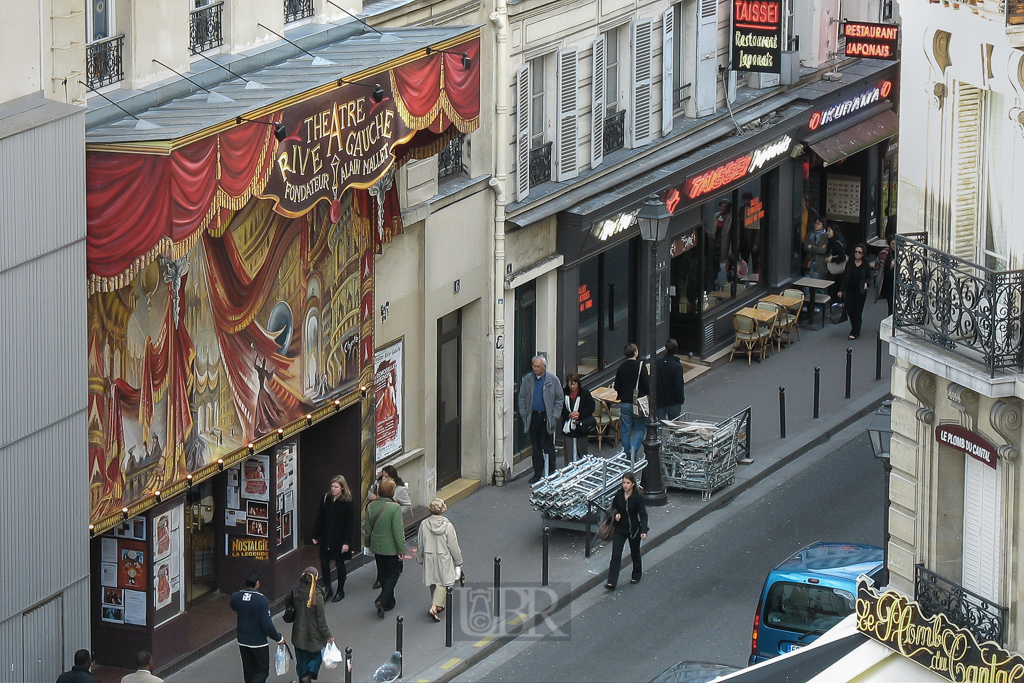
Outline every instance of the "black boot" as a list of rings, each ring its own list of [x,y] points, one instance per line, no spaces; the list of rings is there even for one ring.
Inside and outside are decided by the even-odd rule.
[[[343,588],[340,584],[338,589],[331,601],[334,602],[339,602],[344,599],[345,595]]]
[[[321,572],[320,581],[325,590],[324,596],[325,600],[330,598],[333,594],[332,588],[331,571],[330,563],[328,560],[325,564],[322,560],[321,565]]]
[[[332,583],[329,578],[325,583],[325,591],[324,596],[325,600],[331,598],[333,594],[332,587]]]

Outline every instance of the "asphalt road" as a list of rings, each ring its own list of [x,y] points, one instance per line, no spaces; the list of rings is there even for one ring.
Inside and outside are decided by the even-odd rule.
[[[645,575],[640,585],[628,585],[629,569],[624,567],[618,590],[611,594],[599,587],[573,604],[570,619],[571,638],[563,642],[518,640],[459,677],[457,681],[648,681],[680,660],[714,661],[739,667],[747,665],[753,614],[765,577],[775,565],[800,548],[817,540],[859,542],[881,545],[884,478],[881,464],[873,458],[868,440],[861,430],[832,439],[853,439],[840,446],[826,444],[778,472],[645,557]]]

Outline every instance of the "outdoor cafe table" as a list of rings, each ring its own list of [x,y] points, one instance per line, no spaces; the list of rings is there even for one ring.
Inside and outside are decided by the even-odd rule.
[[[601,400],[607,403],[618,403],[617,393],[613,387],[598,387],[591,392],[591,395],[596,399]]]
[[[769,295],[762,298],[761,301],[775,304],[788,309],[799,304],[803,300],[793,297],[787,297],[780,295]]]
[[[809,277],[803,277],[793,282],[793,285],[799,287],[808,287],[808,288],[822,291],[822,293],[833,284],[833,281]],[[815,303],[813,295],[808,303],[809,324],[813,327],[814,311]],[[823,307],[822,314],[822,323],[824,325],[825,311]]]

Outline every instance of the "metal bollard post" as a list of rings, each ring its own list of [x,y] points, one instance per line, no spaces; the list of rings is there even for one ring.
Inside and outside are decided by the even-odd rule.
[[[345,650],[345,683],[352,683],[352,648],[348,646]]]
[[[396,620],[396,645],[395,650],[403,655],[402,661],[400,661],[398,678],[402,677],[404,668],[404,616],[398,616]]]
[[[852,358],[853,348],[847,348],[846,355],[846,379],[845,398],[850,400],[852,391]]]
[[[588,500],[587,507],[587,513],[585,517],[585,558],[589,559],[591,556],[591,534],[593,507],[593,502]]]
[[[452,614],[453,610],[452,606],[453,600],[453,587],[449,586],[446,591],[446,607],[445,611],[446,615],[446,628],[445,643],[446,647],[452,647],[453,641],[453,627]]]
[[[814,379],[813,402],[813,416],[815,419],[819,419],[820,393],[820,367],[814,367]]]
[[[882,342],[880,330],[878,330],[876,338],[876,368],[875,377],[876,381],[882,379]]]
[[[786,438],[786,397],[784,385],[779,387],[780,429],[780,438]]]
[[[494,559],[494,565],[493,606],[493,617],[499,617],[501,613],[500,602],[500,568],[501,558],[496,556]]]
[[[547,586],[549,581],[549,545],[550,531],[549,527],[544,527],[543,533],[542,570],[542,586]]]

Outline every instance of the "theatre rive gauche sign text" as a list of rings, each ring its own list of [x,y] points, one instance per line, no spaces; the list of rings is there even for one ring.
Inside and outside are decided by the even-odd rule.
[[[680,188],[674,188],[668,192],[665,201],[666,207],[673,214],[684,196],[692,200],[718,190],[733,182],[753,174],[764,168],[766,164],[788,153],[793,142],[789,134],[784,136],[751,152],[690,177],[685,182],[680,193]]]
[[[990,442],[977,434],[959,425],[949,424],[944,424],[935,427],[935,435],[938,443],[950,446],[956,450],[963,452],[995,469],[997,456],[996,449]]]
[[[781,4],[776,0],[733,0],[732,68],[738,71],[772,73],[781,73]]]
[[[856,626],[858,631],[922,666],[956,683],[967,682],[1009,683],[1024,680],[1024,656],[1007,651],[991,640],[980,644],[972,632],[953,624],[944,613],[926,617],[922,612],[919,604],[894,591],[877,592],[866,577],[861,576],[857,583]]]
[[[865,91],[856,94],[826,108],[812,113],[808,125],[813,132],[821,127],[839,120],[874,103],[886,100],[891,94],[893,85],[891,81],[884,80]]]
[[[848,21],[843,25],[843,34],[846,39],[845,50],[845,55],[849,57],[863,57],[887,60],[897,61],[898,33],[898,25]]]

